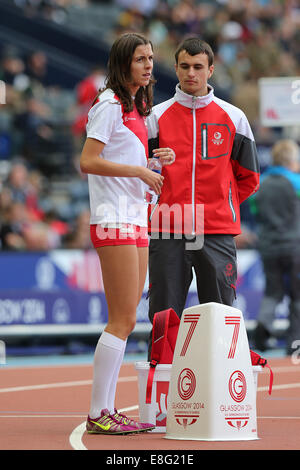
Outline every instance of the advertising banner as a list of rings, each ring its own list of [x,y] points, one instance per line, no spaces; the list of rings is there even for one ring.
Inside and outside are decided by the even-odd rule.
[[[105,324],[107,320],[107,308],[98,256],[94,251],[70,250],[56,250],[45,253],[18,253],[2,252],[0,258],[0,331],[2,326],[17,325],[68,325],[83,324],[88,325]],[[264,287],[264,278],[260,258],[256,250],[240,250],[238,254],[238,279],[236,289],[236,296],[235,307],[241,310],[246,321],[255,320],[259,307]],[[137,310],[137,323],[149,329],[147,292],[148,288],[148,278],[146,280],[143,296]],[[194,276],[188,295],[186,307],[190,307],[198,304],[196,284]],[[278,307],[277,318],[285,318],[287,314],[287,305],[285,301]]]
[[[300,104],[300,77],[271,77],[269,78],[262,78],[258,80],[259,86],[260,120],[262,125],[268,127],[299,126]]]

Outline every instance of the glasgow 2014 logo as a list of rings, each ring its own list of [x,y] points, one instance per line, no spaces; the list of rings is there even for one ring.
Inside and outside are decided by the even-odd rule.
[[[230,375],[228,386],[230,395],[234,401],[238,403],[242,402],[245,398],[247,390],[246,378],[242,372],[238,370],[236,370]]]
[[[196,385],[196,379],[195,375],[191,369],[185,368],[180,373],[178,379],[177,385],[179,396],[180,396],[182,400],[186,400],[190,399],[193,395],[195,391]]]

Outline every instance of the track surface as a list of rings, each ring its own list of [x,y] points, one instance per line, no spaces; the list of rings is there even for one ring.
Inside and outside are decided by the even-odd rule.
[[[0,371],[0,450],[104,450],[108,451],[121,450],[150,450],[156,452],[166,450],[170,451],[227,450],[300,450],[300,364],[293,364],[290,357],[268,359],[275,376],[272,395],[268,395],[269,373],[266,369],[258,376],[257,408],[258,440],[248,441],[220,442],[168,440],[163,434],[151,433],[123,436],[109,436],[87,435],[85,431],[85,422],[89,404],[92,379],[92,365],[71,365],[16,367],[1,366]],[[129,416],[138,418],[138,394],[137,373],[133,363],[124,363],[122,367],[117,390],[117,406]]]

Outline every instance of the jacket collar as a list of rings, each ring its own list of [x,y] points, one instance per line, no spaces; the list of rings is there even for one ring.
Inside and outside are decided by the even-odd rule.
[[[202,108],[206,106],[213,100],[214,96],[214,90],[212,86],[208,84],[208,94],[204,96],[193,96],[186,93],[182,91],[178,83],[176,86],[175,99],[178,103],[186,107],[195,109]]]

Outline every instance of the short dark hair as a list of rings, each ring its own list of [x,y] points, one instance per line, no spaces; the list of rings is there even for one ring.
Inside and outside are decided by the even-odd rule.
[[[209,66],[213,65],[214,59],[214,54],[210,45],[203,40],[197,37],[190,37],[182,41],[175,52],[175,56],[176,64],[178,64],[178,57],[180,52],[184,50],[190,55],[193,56],[202,53],[208,55],[208,64]]]

